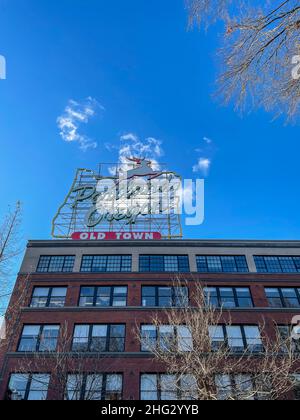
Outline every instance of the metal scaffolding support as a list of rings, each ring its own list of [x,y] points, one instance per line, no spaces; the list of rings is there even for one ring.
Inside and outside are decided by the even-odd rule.
[[[146,202],[151,203],[153,191],[149,180],[149,188],[140,193],[137,193],[123,197],[118,196],[119,174],[123,170],[122,166],[126,165],[126,171],[129,168],[134,168],[134,164],[120,164],[100,163],[98,171],[86,169],[77,169],[75,177],[72,186],[68,194],[53,220],[52,227],[52,237],[60,239],[69,239],[76,232],[159,232],[164,239],[177,239],[182,238],[182,231],[181,218],[178,201],[172,196],[172,192],[166,196],[162,191],[159,192],[160,196],[155,197],[159,204],[159,211],[152,212],[150,205],[147,214],[142,214],[137,217],[134,223],[128,223],[127,219],[113,220],[102,219],[100,223],[93,226],[87,226],[86,220],[86,216],[93,206],[97,205],[96,218],[100,207],[108,208],[112,213],[122,211],[127,207],[131,209],[144,206]],[[111,183],[116,187],[117,194],[115,199],[105,198],[107,191],[99,191],[99,183],[107,181]],[[78,191],[85,187],[89,190],[95,190],[97,194],[86,200],[78,200]],[[181,181],[180,176],[163,168],[160,173],[159,178],[161,180],[169,181],[171,177]],[[112,176],[112,171],[115,171],[116,175]]]

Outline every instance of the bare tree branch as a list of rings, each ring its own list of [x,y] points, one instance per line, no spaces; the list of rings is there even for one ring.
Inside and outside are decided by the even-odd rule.
[[[216,341],[212,339],[220,326],[233,327],[230,311],[216,308],[208,304],[207,297],[202,286],[197,281],[191,299],[192,305],[166,310],[163,315],[155,315],[151,321],[158,331],[157,339],[154,343],[150,336],[141,335],[137,326],[137,335],[143,347],[153,354],[153,360],[165,367],[167,376],[177,375],[178,379],[176,383],[180,395],[187,396],[187,391],[184,385],[188,377],[192,387],[187,397],[202,400],[217,400],[221,399],[238,400],[250,400],[254,399],[273,400],[284,398],[296,385],[296,381],[292,374],[299,373],[300,354],[290,336],[290,334],[284,339],[273,323],[268,326],[262,317],[259,327],[262,339],[263,347],[257,344],[255,338],[252,347],[234,352],[232,344],[225,340]],[[168,326],[175,327],[174,333],[160,333]],[[179,287],[186,283],[181,280],[176,280],[174,286]],[[185,337],[180,336],[180,329],[185,328]]]
[[[214,22],[218,19],[223,20],[225,25],[224,34],[224,45],[220,51],[221,65],[222,70],[218,82],[218,96],[227,103],[233,100],[236,108],[243,111],[248,108],[262,107],[278,116],[282,114],[286,115],[289,120],[296,120],[299,115],[300,81],[299,69],[297,65],[300,61],[300,44],[299,40],[300,30],[300,2],[296,0],[281,0],[260,2],[256,1],[249,2],[242,0],[238,2],[210,0],[187,0],[190,27],[196,24],[206,24]]]

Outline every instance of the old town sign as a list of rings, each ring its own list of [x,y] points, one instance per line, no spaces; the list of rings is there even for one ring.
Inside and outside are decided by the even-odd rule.
[[[158,164],[154,164],[149,160],[142,158],[128,158],[125,163],[113,165],[101,164],[98,172],[86,169],[78,169],[71,189],[53,220],[52,233],[53,238],[59,238],[79,240],[155,240],[163,238],[182,238],[180,218],[180,203],[179,194],[181,186],[181,179],[179,175],[166,169],[161,169]]]

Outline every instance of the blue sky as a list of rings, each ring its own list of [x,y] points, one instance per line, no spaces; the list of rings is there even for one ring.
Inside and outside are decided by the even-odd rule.
[[[241,117],[235,113],[232,106],[222,107],[212,99],[215,78],[218,70],[215,56],[220,40],[219,28],[213,27],[206,33],[199,31],[187,31],[187,18],[183,0],[62,0],[58,1],[42,0],[0,0],[0,54],[7,59],[7,80],[0,80],[0,180],[1,190],[0,215],[4,214],[8,205],[20,199],[24,206],[23,234],[25,239],[41,239],[50,237],[51,221],[68,190],[77,167],[96,168],[98,162],[116,161],[117,151],[107,151],[106,144],[118,145],[121,135],[134,132],[141,140],[150,137],[161,140],[164,153],[162,160],[186,178],[198,177],[199,173],[193,173],[193,169],[201,155],[195,150],[205,147],[204,137],[212,139],[214,151],[210,170],[206,180],[206,214],[204,224],[196,228],[185,228],[185,237],[213,238],[300,239],[299,212],[299,127],[285,126],[282,120],[272,121],[272,116],[262,111]],[[82,103],[89,97],[94,98],[105,110],[98,108],[96,115],[80,127],[80,132],[99,144],[96,149],[81,150],[77,142],[66,143],[60,136],[57,121],[72,100]]]

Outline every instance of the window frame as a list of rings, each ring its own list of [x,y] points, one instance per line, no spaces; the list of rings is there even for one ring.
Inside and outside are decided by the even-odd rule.
[[[17,351],[17,353],[30,353],[28,354],[35,353],[51,353],[56,352],[60,335],[60,329],[61,325],[59,324],[23,324],[23,327],[22,332],[20,338],[18,342]],[[23,338],[23,334],[25,327],[39,327],[39,332],[37,336],[36,335],[37,339],[36,346],[35,350],[26,351],[20,350],[19,349]],[[44,331],[45,327],[60,327],[58,328],[58,332],[55,350],[45,350],[41,351],[40,348],[42,342],[42,338]]]
[[[297,264],[294,259],[299,259],[300,261],[300,256],[298,255],[292,256],[294,255],[254,255],[253,257],[257,272],[261,274],[273,274],[277,273],[290,274],[295,274],[300,273],[300,268],[297,268]],[[271,258],[276,259],[276,261],[279,266],[281,270],[282,271],[273,271],[269,270],[266,260]],[[296,271],[285,270],[283,265],[281,259],[288,259],[292,261],[296,270]],[[264,267],[265,268],[260,268],[260,267],[263,263]]]
[[[53,308],[53,309],[57,308],[61,308],[65,307],[66,299],[68,290],[68,286],[34,286],[32,290],[32,292],[30,302],[30,308],[33,309]],[[53,289],[66,289],[66,292],[64,304],[65,305],[56,307],[54,306],[50,306],[50,304],[52,297]],[[46,305],[44,306],[32,306],[32,302],[35,297],[34,296],[35,290],[38,289],[49,289],[48,292],[47,299],[45,295],[46,301]],[[63,296],[58,296],[61,297]]]
[[[7,386],[7,390],[13,391],[10,387],[10,383],[13,376],[28,376],[24,397],[21,401],[27,401],[31,391],[31,386],[35,376],[48,376],[49,380],[47,390],[45,397],[45,402],[47,400],[49,391],[49,387],[51,380],[51,373],[45,372],[47,373],[30,372],[32,373],[21,373],[15,372],[17,373],[11,373],[9,376],[8,384]]]
[[[96,308],[100,309],[105,308],[124,308],[128,306],[128,285],[124,286],[95,286],[85,285],[80,287],[80,292],[78,302],[78,307],[83,308]],[[108,306],[102,306],[96,305],[97,301],[98,296],[99,298],[98,291],[101,287],[111,288],[110,289],[110,301]],[[84,288],[92,288],[94,289],[93,300],[93,305],[91,306],[84,306],[80,305],[81,298],[86,296],[82,296],[82,289]],[[115,297],[115,289],[117,288],[126,288],[126,304],[123,306],[117,306],[113,305]]]
[[[190,267],[189,255],[187,254],[181,254],[177,255],[171,254],[167,255],[163,254],[140,254],[139,257],[139,272],[142,273],[189,273],[191,272]],[[152,270],[151,268],[153,264],[151,261],[152,258],[162,258],[163,264],[163,270]],[[167,265],[168,267],[167,258],[171,258],[169,257],[176,258],[177,262],[178,270],[166,270]],[[142,270],[142,260],[143,258],[147,258],[149,259],[148,263],[149,269],[145,271],[146,270]],[[187,262],[187,270],[180,269],[181,264],[183,265],[182,266],[186,264]],[[180,262],[181,257],[182,259],[186,259],[185,263],[180,263]]]
[[[228,349],[232,350],[233,355],[234,354],[238,354],[243,353],[248,351],[251,354],[256,354],[265,353],[265,348],[262,335],[260,330],[259,325],[239,324],[228,325],[224,324],[220,324],[220,325],[213,326],[212,328],[218,328],[218,327],[222,328],[223,332],[223,342]],[[262,348],[260,351],[254,351],[249,349],[248,339],[245,330],[247,328],[254,328],[252,327],[258,328],[260,335],[261,344]],[[239,328],[241,332],[241,336],[243,343],[243,350],[241,351],[234,351],[233,347],[229,345],[230,336],[229,338],[227,328],[229,327],[239,327]],[[212,345],[214,341],[212,339]]]
[[[71,352],[74,353],[97,353],[125,353],[126,347],[126,324],[75,324],[73,330],[72,341]],[[94,327],[102,327],[100,326],[107,327],[106,339],[105,346],[105,351],[101,352],[97,351],[91,351],[92,342],[93,338],[93,333]],[[111,327],[114,327],[112,326],[124,327],[123,347],[123,350],[118,352],[111,351],[109,350],[110,346],[111,338],[115,338],[111,336]],[[85,351],[74,350],[74,343],[76,327],[80,327],[81,326],[88,326],[89,328],[88,337],[77,337],[80,338],[87,338],[87,350]]]
[[[159,289],[164,289],[162,288],[171,289],[172,294],[171,299],[172,297],[172,305],[167,307],[170,308],[181,308],[185,306],[179,306],[175,305],[177,296],[176,294],[176,290],[180,288],[186,290],[187,292],[187,305],[189,305],[190,301],[190,292],[189,287],[185,286],[166,286],[158,285],[152,286],[146,285],[142,285],[141,288],[141,306],[145,308],[150,308],[154,306],[151,306],[143,305],[143,301],[144,297],[143,290],[145,288],[154,288],[155,290],[155,308],[165,308],[165,306],[163,306],[159,305],[160,296],[159,293]]]
[[[132,271],[132,254],[126,254],[112,255],[114,254],[108,255],[93,255],[87,254],[82,256],[81,260],[80,273],[131,273]],[[114,271],[109,270],[109,272],[107,269],[110,263],[109,259],[116,257],[120,258],[120,270]],[[99,258],[100,257],[105,258],[105,270],[93,270],[93,267],[95,258]],[[126,258],[130,259],[130,269],[128,270],[124,270],[123,267],[123,259],[125,259]],[[83,270],[83,267],[85,263],[85,258],[91,259],[91,264],[90,262],[91,269],[89,270]]]
[[[251,289],[250,287],[238,286],[227,286],[229,287],[223,286],[208,286],[204,288],[204,294],[206,291],[206,289],[216,289],[218,304],[217,309],[222,307],[226,310],[237,309],[250,309],[255,308],[254,302],[252,294]],[[226,308],[225,305],[222,305],[221,304],[223,298],[221,294],[221,289],[232,289],[233,291],[233,295],[235,306],[234,308]],[[243,299],[242,298],[238,296],[237,289],[246,289],[249,291],[249,295],[251,302],[252,306],[240,306],[239,301],[239,299]],[[207,300],[207,297],[205,293],[205,297]]]
[[[151,353],[151,350],[144,350],[143,347],[144,343],[143,342],[143,328],[146,327],[151,327],[155,328],[155,346],[161,350],[162,351],[163,350],[163,346],[161,336],[162,335],[160,329],[164,327],[168,327],[173,329],[172,333],[175,341],[176,349],[179,352],[185,353],[189,352],[193,350],[193,341],[192,332],[190,331],[190,335],[189,339],[191,339],[192,345],[191,349],[189,350],[181,350],[181,348],[185,343],[180,341],[182,337],[179,332],[179,329],[183,327],[184,328],[190,328],[186,325],[175,325],[177,326],[169,325],[164,325],[156,326],[152,324],[141,324],[140,327],[140,335],[141,339],[140,348],[140,352],[145,353]]]
[[[300,307],[300,288],[294,287],[265,287],[265,292],[268,303],[269,308],[280,309],[284,308],[293,310],[294,309],[299,309]],[[291,307],[286,305],[286,298],[283,293],[283,289],[289,289],[295,291],[299,306],[297,307]],[[277,290],[279,293],[279,297],[281,301],[281,307],[273,306],[270,304],[270,300],[268,299],[272,299],[268,296],[267,292],[268,288],[270,291],[270,289]]]
[[[74,268],[76,257],[76,255],[40,255],[36,270],[36,273],[40,274],[51,273],[70,273],[74,272]],[[62,270],[58,271],[49,271],[50,266],[53,259],[55,259],[56,258],[63,258],[63,265]],[[47,265],[47,269],[42,269],[44,270],[39,269],[40,266],[43,258],[49,258],[48,264]],[[67,259],[69,258],[73,260],[72,268],[69,270],[65,270],[65,266],[67,265]]]
[[[254,376],[249,373],[241,373],[233,374],[235,373],[228,374],[224,374],[220,373],[220,374],[215,375],[215,385],[216,391],[218,394],[223,391],[219,389],[216,383],[216,378],[219,377],[229,377],[230,381],[230,387],[231,395],[236,396],[237,396],[238,392],[238,387],[237,378],[242,376],[249,377],[254,392],[255,387],[256,385]],[[260,400],[256,392],[253,397],[253,400]]]
[[[246,255],[244,254],[240,254],[242,255],[196,255],[196,259],[197,271],[199,273],[217,273],[236,274],[234,273],[242,274],[246,274],[250,272],[249,266]],[[229,257],[234,258],[235,265],[236,269],[236,271],[230,271],[224,270],[224,266],[225,266],[224,262],[221,260]],[[211,270],[209,269],[208,258],[215,258],[219,259],[221,270],[222,271],[216,270]],[[200,265],[199,258],[205,258],[205,264],[207,268],[207,271],[204,271],[200,270]],[[243,258],[245,263],[245,270],[240,271],[238,262],[237,261],[238,258]]]
[[[142,382],[143,376],[156,376],[156,391],[152,391],[152,393],[156,392],[157,396],[157,400],[155,401],[167,401],[164,399],[162,399],[162,393],[164,392],[168,393],[169,392],[176,392],[177,396],[177,398],[173,401],[181,401],[182,399],[182,394],[184,394],[184,391],[180,391],[180,387],[177,387],[175,391],[167,391],[169,390],[164,391],[162,388],[162,377],[165,376],[173,376],[176,380],[176,384],[177,384],[184,379],[180,374],[175,374],[159,373],[155,373],[141,372],[140,375],[140,393],[139,397],[141,401],[151,401],[147,399],[142,399],[142,394],[150,391],[144,391],[142,387]],[[186,375],[184,376],[188,376],[190,375]],[[196,401],[197,399],[193,400]]]
[[[287,330],[288,334],[288,335],[290,338],[293,332],[293,325],[275,324],[278,335],[279,333],[280,338],[283,338],[281,331],[283,329]],[[299,354],[300,352],[300,341],[293,338],[291,338],[291,342],[292,341],[295,353]],[[282,349],[282,354],[286,353],[287,349]]]
[[[101,399],[100,401],[104,401],[106,400],[107,390],[108,376],[121,376],[122,380],[122,387],[120,393],[120,402],[123,398],[124,392],[124,374],[122,373],[101,373],[101,372],[94,374],[96,373],[89,373],[79,374],[77,375],[82,377],[82,382],[80,390],[80,398],[77,400],[69,400],[72,401],[86,401],[85,396],[87,391],[86,389],[88,377],[92,375],[97,376],[102,376],[102,380]],[[67,387],[68,385],[68,380],[69,376],[75,376],[78,374],[74,373],[70,373],[67,377],[67,381],[65,391],[65,396],[69,391]],[[95,400],[98,401],[100,400]]]

